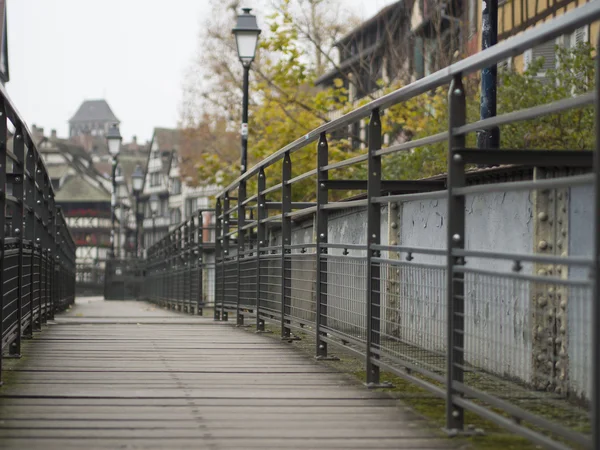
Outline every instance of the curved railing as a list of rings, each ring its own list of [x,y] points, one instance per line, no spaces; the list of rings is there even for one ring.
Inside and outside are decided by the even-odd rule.
[[[145,265],[145,274],[141,289],[141,296],[146,299],[155,303],[188,313],[202,315],[204,307],[214,305],[214,290],[210,287],[214,285],[215,268],[214,253],[214,209],[203,209],[195,212],[194,216],[185,221],[160,240],[148,250]]]
[[[565,448],[566,443],[600,449],[598,419],[599,315],[596,271],[599,256],[598,223],[599,206],[597,153],[590,151],[551,150],[467,149],[465,137],[475,132],[595,105],[598,126],[598,86],[597,91],[467,124],[463,81],[473,73],[600,19],[600,2],[594,1],[376,100],[314,130],[266,158],[220,192],[216,200],[216,293],[215,320],[226,320],[233,311],[238,326],[251,316],[258,331],[274,325],[284,339],[313,339],[317,358],[330,358],[335,350],[364,357],[367,384],[372,387],[384,386],[380,374],[383,370],[409,381],[444,400],[448,432],[455,433],[465,429],[465,409],[549,448]],[[385,147],[380,119],[384,110],[447,85],[449,100],[448,131]],[[150,294],[168,304],[190,296],[186,281],[173,281],[173,275],[185,269],[182,259],[193,260],[186,224],[149,250]],[[388,157],[444,141],[447,145],[448,174],[427,180],[386,180],[381,161]],[[363,154],[341,161],[329,161],[330,134],[368,117],[368,145]],[[301,173],[294,172],[294,152],[315,144],[312,166]],[[316,202],[294,202],[294,187],[307,181],[314,183]],[[339,179],[340,170],[367,162],[367,180]],[[335,191],[360,191],[350,200],[330,201]],[[281,161],[281,169],[273,179],[268,176]],[[485,170],[469,170],[474,166],[488,166]],[[257,186],[249,195],[248,186]]]
[[[55,204],[54,192],[47,170],[30,132],[8,96],[4,87],[0,85],[0,210],[5,212],[0,218],[0,236],[3,252],[0,261],[0,285],[2,302],[0,312],[1,351],[13,355],[19,355],[21,351],[21,338],[32,336],[34,331],[39,331],[44,323],[53,318],[55,313],[65,309],[74,302],[75,272],[75,245],[60,207]]]

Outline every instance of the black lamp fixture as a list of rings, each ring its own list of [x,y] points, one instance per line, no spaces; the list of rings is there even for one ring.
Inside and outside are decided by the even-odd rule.
[[[238,56],[244,68],[243,93],[243,106],[242,115],[241,138],[242,142],[241,151],[241,173],[243,174],[247,169],[247,152],[248,130],[248,101],[249,79],[249,69],[255,57],[258,40],[261,31],[257,24],[256,16],[252,15],[250,8],[242,8],[243,13],[238,15],[236,25],[232,30],[236,40],[236,45]]]
[[[115,214],[117,198],[116,186],[117,168],[117,160],[120,150],[122,138],[117,123],[114,123],[109,129],[106,138],[109,152],[112,157],[112,185],[111,208],[111,223],[112,227],[111,232],[111,257],[115,258],[115,222],[116,214]]]
[[[131,176],[132,180],[132,188],[135,199],[135,253],[136,257],[139,256],[139,231],[141,218],[140,215],[141,215],[139,210],[140,208],[139,196],[142,190],[145,176],[142,168],[140,164],[137,164]]]
[[[140,164],[137,164],[131,177],[132,179],[132,186],[133,192],[138,195],[141,191],[143,187],[144,177],[144,173],[142,168]]]
[[[259,36],[261,31],[257,24],[256,16],[251,14],[251,8],[242,8],[243,13],[238,15],[236,25],[232,31],[235,36],[238,56],[244,67],[249,67],[254,60]]]

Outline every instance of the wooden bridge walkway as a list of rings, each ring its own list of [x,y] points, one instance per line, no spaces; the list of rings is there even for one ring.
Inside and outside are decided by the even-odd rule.
[[[74,309],[59,317],[25,346],[22,359],[9,361],[4,385],[0,390],[0,448],[35,449],[157,448],[174,449],[423,449],[446,448],[452,443],[426,429],[425,424],[383,393],[368,390],[322,364],[309,359],[272,338],[254,334],[204,318],[179,315],[141,302],[105,302],[98,299],[79,299]]]

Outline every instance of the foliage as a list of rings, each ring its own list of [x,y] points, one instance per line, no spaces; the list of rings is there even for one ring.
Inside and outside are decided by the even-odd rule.
[[[314,82],[323,69],[323,60],[316,64],[314,55],[307,51],[307,44],[315,44],[315,39],[301,26],[295,8],[306,2],[313,8],[322,5],[320,0],[278,0],[274,13],[266,18],[267,28],[261,37],[259,54],[252,71],[249,142],[249,168],[326,122],[330,111],[348,112],[361,104],[350,104],[343,80],[337,80],[332,88],[317,89]],[[239,147],[238,121],[232,114],[239,115],[238,105],[230,105],[239,95],[239,61],[230,66],[230,60],[222,54],[208,68],[209,78],[213,76],[212,89],[229,91],[229,108],[212,110],[203,104],[201,120],[190,121],[188,153],[199,182],[228,184],[239,175]],[[533,62],[525,72],[505,71],[499,73],[498,110],[500,114],[531,107],[590,91],[594,83],[594,64],[591,45],[579,45],[572,49],[557,48],[558,64],[556,69],[548,71],[543,79],[537,76],[543,60]],[[502,126],[501,130],[501,148],[593,149],[593,108],[584,108],[543,117],[530,121]],[[446,131],[448,126],[448,108],[447,87],[412,98],[382,112],[382,128],[389,145],[434,135]],[[418,179],[444,173],[447,167],[447,141],[413,149],[409,152],[383,157],[384,179]],[[361,136],[342,137],[328,136],[330,162],[340,161],[365,152],[352,145]],[[293,177],[316,168],[316,144],[311,144],[292,154]],[[467,122],[476,122],[479,117],[479,103],[480,81],[476,76],[464,80],[467,97]],[[315,177],[294,185],[294,199],[299,200],[315,200]],[[333,172],[332,177],[343,179],[366,179],[366,164],[362,163]],[[270,186],[279,183],[281,174],[281,163],[276,163],[267,170]],[[236,55],[230,36],[221,35],[220,51]],[[386,86],[381,82],[383,94],[402,87],[396,82]],[[475,132],[467,136],[467,147],[476,147]],[[247,189],[248,195],[256,193],[256,185],[250,184]],[[328,26],[338,31],[336,18]],[[343,192],[339,196],[347,196],[353,193]]]
[[[595,77],[593,50],[589,44],[585,43],[569,49],[560,46],[556,47],[557,61],[557,68],[547,71],[543,78],[537,76],[543,64],[542,58],[536,61],[522,74],[515,72],[508,72],[501,77],[498,106],[498,113],[505,113],[556,101],[589,92],[594,89]],[[569,110],[561,113],[542,117],[532,121],[504,126],[501,131],[501,144],[503,148],[522,149],[526,148],[553,149],[570,149],[577,150],[594,148],[594,115],[593,106]]]

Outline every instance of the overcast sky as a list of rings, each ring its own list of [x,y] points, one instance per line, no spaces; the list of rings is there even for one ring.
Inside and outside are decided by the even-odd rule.
[[[208,0],[59,0],[7,0],[8,14],[10,81],[6,86],[9,94],[30,127],[34,124],[45,128],[46,133],[55,128],[60,136],[67,137],[68,121],[84,99],[105,98],[121,122],[121,132],[127,142],[136,134],[139,140],[149,140],[154,126],[174,127],[177,123],[183,75],[198,47],[198,33],[208,14]],[[394,0],[341,0],[360,16],[366,19]]]

